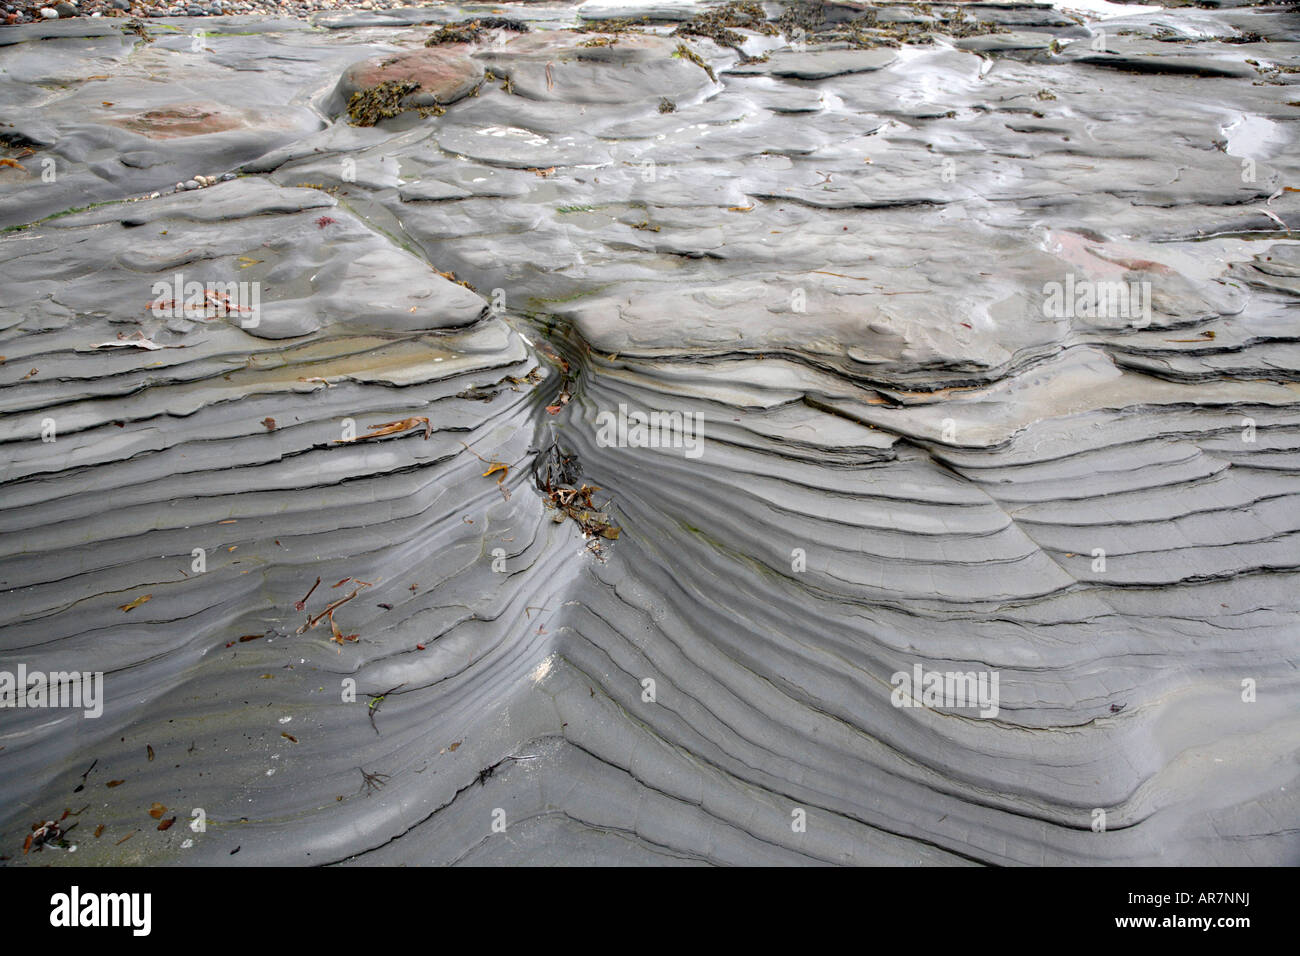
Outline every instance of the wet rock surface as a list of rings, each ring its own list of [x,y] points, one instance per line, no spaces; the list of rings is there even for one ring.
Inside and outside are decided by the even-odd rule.
[[[340,80],[334,94],[331,111],[335,116],[359,93],[383,83],[411,83],[417,88],[402,100],[402,105],[408,108],[450,104],[473,93],[483,81],[483,69],[460,49],[442,47],[405,52],[387,57],[366,60],[349,68]]]
[[[1039,4],[902,5],[742,8],[668,0],[640,5],[494,6],[529,31],[490,26],[475,42],[425,46],[434,29],[489,15],[472,8],[366,9],[289,19],[173,20],[57,19],[0,29],[0,672],[104,672],[102,715],[33,706],[0,709],[0,855],[7,863],[1295,864],[1300,421],[1300,21],[1292,8],[1176,7],[1098,21]],[[899,692],[900,677],[939,672],[998,680],[986,706]],[[413,84],[373,126],[351,125],[346,102],[392,78]],[[24,854],[24,837],[68,808],[62,841]],[[207,829],[157,827],[155,801],[188,823],[201,808]]]

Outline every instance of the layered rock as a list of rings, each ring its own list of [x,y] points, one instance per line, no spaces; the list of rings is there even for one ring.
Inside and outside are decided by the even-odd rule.
[[[611,5],[559,9],[506,6],[535,29],[427,49],[419,11],[323,20],[332,30],[215,35],[184,65],[89,26],[66,71],[110,57],[113,80],[82,79],[59,98],[20,78],[0,86],[9,154],[0,239],[0,438],[5,444],[0,669],[105,671],[105,712],[0,710],[0,837],[14,861],[49,862],[18,850],[33,821],[83,807],[76,861],[234,863],[1295,863],[1298,362],[1300,174],[1295,158],[1295,23],[1277,10],[1163,10],[1087,24],[1041,4],[942,7],[830,5],[797,36],[707,22],[673,33],[702,3],[623,8],[646,32],[597,32]],[[408,110],[366,129],[347,125],[345,99],[396,72],[422,86],[444,115]],[[915,672],[997,677],[998,698],[982,707],[897,693]],[[157,800],[183,820],[202,807],[209,828],[158,830],[146,811]],[[0,63],[29,64],[43,31],[0,48]],[[190,281],[220,290],[168,315]],[[178,192],[174,182],[200,173],[238,178]],[[162,71],[176,80],[145,97],[142,76]]]

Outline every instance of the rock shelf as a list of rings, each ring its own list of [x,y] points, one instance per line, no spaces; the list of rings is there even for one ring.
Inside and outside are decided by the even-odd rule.
[[[1300,624],[1300,19],[1293,6],[1147,7],[1103,21],[1040,3],[758,5],[769,30],[726,25],[734,7],[700,1],[493,6],[528,29],[486,27],[474,42],[424,45],[435,29],[488,13],[450,6],[322,12],[305,19],[64,17],[0,30],[0,670],[103,672],[103,716],[35,706],[0,709],[0,858],[8,865],[193,863],[286,864],[615,863],[640,864],[1295,864]],[[898,706],[895,674],[996,674],[996,717],[943,700]],[[33,822],[83,807],[75,853],[21,849]],[[373,126],[349,123],[351,98],[386,82],[413,84]],[[208,825],[157,830],[147,811],[155,800]]]

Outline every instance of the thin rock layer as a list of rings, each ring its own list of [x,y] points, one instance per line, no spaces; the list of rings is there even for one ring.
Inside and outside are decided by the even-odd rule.
[[[19,863],[1283,864],[1300,862],[1296,822],[1300,241],[1296,14],[1281,8],[1166,9],[1095,22],[1038,3],[797,7],[601,3],[513,6],[473,41],[424,46],[447,8],[330,15],[315,24],[207,19],[200,49],[188,33],[85,19],[0,30],[0,376],[0,670],[104,672],[103,715],[67,708],[0,708],[0,858]],[[374,127],[348,124],[347,101],[391,72],[428,85]],[[897,692],[917,672],[997,677],[992,707]],[[67,811],[63,839],[23,850],[28,833]]]

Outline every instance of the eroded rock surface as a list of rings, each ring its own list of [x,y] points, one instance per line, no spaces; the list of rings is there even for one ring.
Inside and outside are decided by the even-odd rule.
[[[435,27],[464,19],[448,7],[332,14],[314,25],[222,17],[195,46],[187,23],[53,22],[0,30],[0,494],[0,671],[104,671],[102,717],[69,708],[0,708],[0,853],[12,864],[232,863],[396,863],[1297,863],[1300,271],[1300,18],[1288,8],[1166,9],[1095,21],[1042,4],[764,6],[762,24],[711,3],[502,5],[529,32],[493,27],[475,42],[424,46]],[[993,708],[895,692],[917,670],[998,679]],[[420,87],[375,127],[348,125],[350,95],[396,77]],[[21,849],[33,823],[82,807],[73,856]],[[154,801],[185,822],[201,807],[208,829],[156,828]],[[637,439],[637,415],[655,413],[654,443]]]

